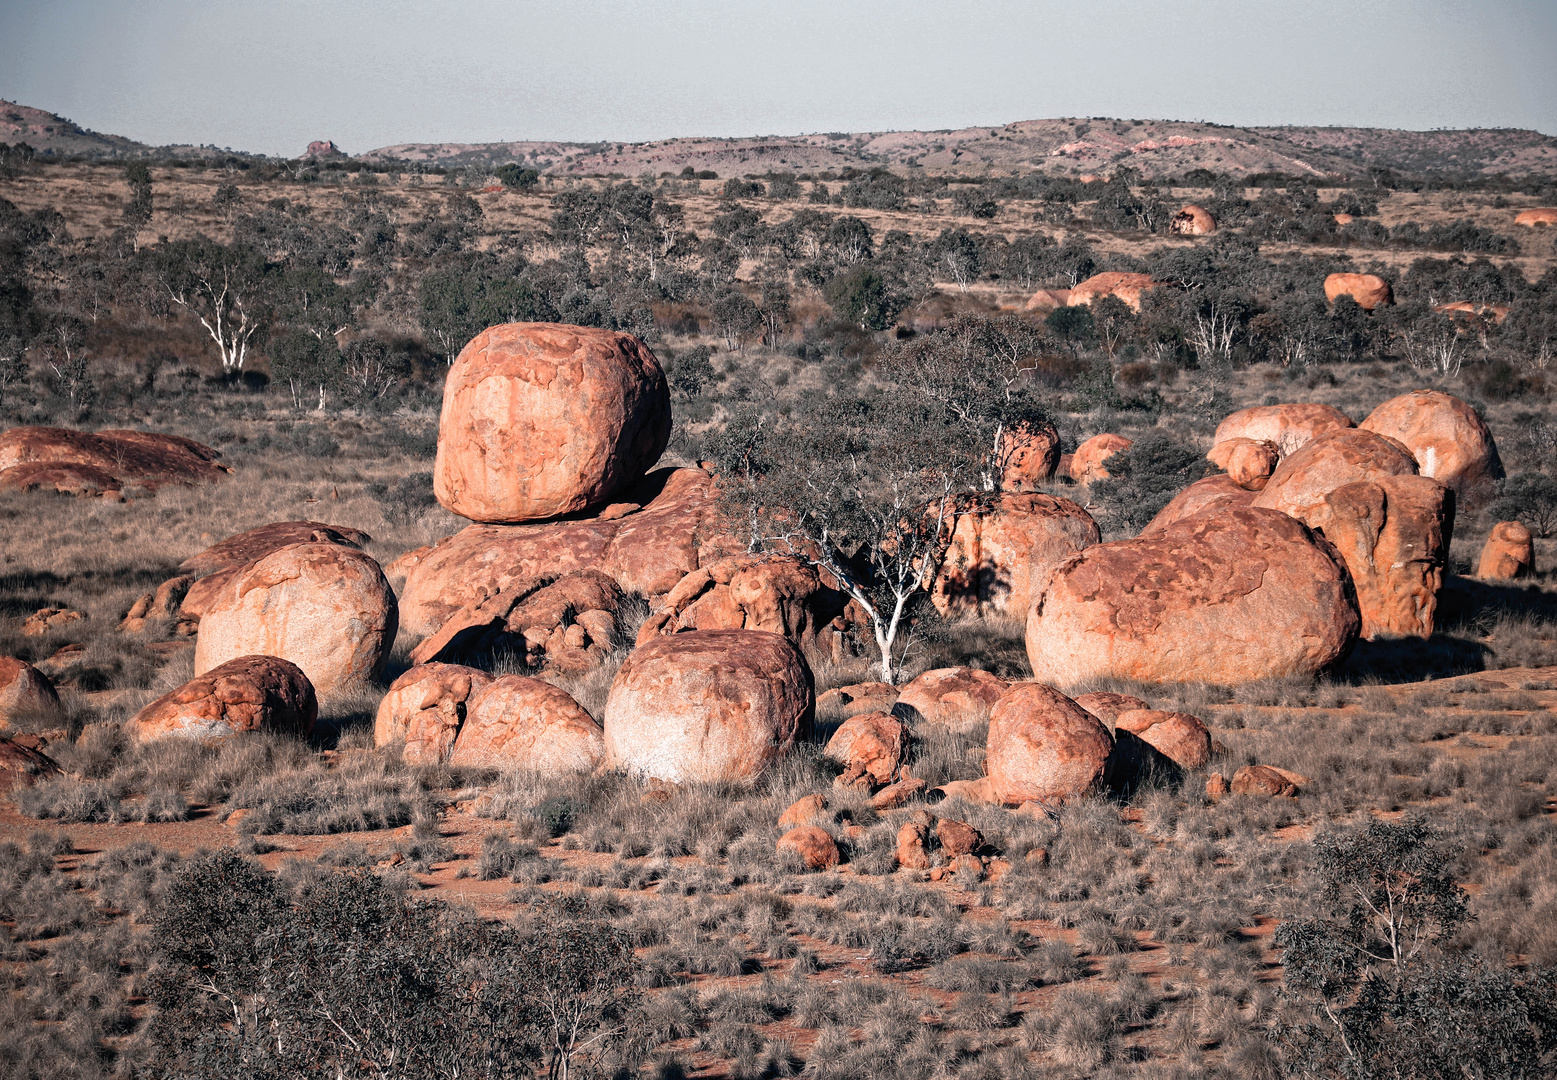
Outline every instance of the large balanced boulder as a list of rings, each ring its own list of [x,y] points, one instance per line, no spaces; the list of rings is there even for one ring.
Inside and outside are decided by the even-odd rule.
[[[233,471],[218,462],[219,453],[210,447],[179,436],[151,432],[108,430],[95,433],[51,427],[18,427],[0,434],[0,485],[27,487],[43,486],[38,469],[48,467],[59,469],[59,483],[48,482],[62,490],[72,490],[71,484],[79,482],[81,493],[135,487],[150,491],[169,484],[190,485],[220,480]],[[27,481],[5,478],[11,469],[22,469]]]
[[[395,679],[380,702],[375,718],[374,745],[379,748],[402,744],[404,760],[414,763],[437,763],[447,760],[455,738],[466,719],[470,698],[493,681],[493,676],[481,670],[454,664],[427,663],[414,666]]]
[[[1363,637],[1371,640],[1381,635],[1431,637],[1438,593],[1443,583],[1454,518],[1454,493],[1435,479],[1411,475],[1388,475],[1344,485],[1326,494],[1321,503],[1308,509],[1300,519],[1324,535],[1346,562],[1356,588]]]
[[[26,717],[45,716],[59,711],[60,701],[54,686],[47,676],[26,662],[15,658],[0,656],[0,730],[7,728],[12,720]]]
[[[1114,742],[1111,735],[1097,718],[1057,690],[1037,682],[1024,682],[1013,685],[995,704],[991,712],[985,763],[993,797],[1002,804],[1019,804],[1031,801],[1050,806],[1086,793],[1100,783]]]
[[[532,525],[475,525],[396,561],[407,572],[399,609],[407,631],[424,636],[436,634],[457,613],[536,579],[553,580],[572,571],[593,570],[609,575],[624,592],[659,600],[694,570],[744,551],[746,546],[726,531],[713,479],[701,469],[662,469],[650,474],[594,518]]]
[[[657,359],[637,337],[607,330],[547,323],[511,323],[488,328],[467,344],[449,370],[445,386],[434,475],[434,494],[453,513],[482,522],[525,522],[576,513],[605,503],[651,469],[667,445],[671,424],[668,386]]]
[[[1467,403],[1451,395],[1435,390],[1418,390],[1390,399],[1379,406],[1358,426],[1398,441],[1412,453],[1423,476],[1432,477],[1454,489],[1459,496],[1483,498],[1491,494],[1497,481],[1505,474],[1493,437],[1485,423]]]
[[[127,729],[141,740],[170,736],[212,740],[258,731],[306,737],[312,730],[318,713],[314,687],[299,666],[274,656],[250,655],[232,659],[203,672],[182,686],[147,705],[128,722]]]
[[[1064,687],[1104,677],[1147,682],[1202,681],[1225,685],[1321,671],[1346,655],[1357,637],[1360,621],[1350,575],[1336,550],[1296,519],[1270,510],[1236,507],[1209,511],[1176,522],[1155,535],[1094,545],[1056,568],[1035,600],[1027,625],[1026,644],[1034,679]]]
[[[459,766],[531,770],[549,776],[591,772],[600,764],[605,750],[602,729],[568,693],[541,680],[514,675],[501,676],[476,692],[468,703],[466,719],[454,741],[448,763]]]
[[[1326,299],[1332,303],[1342,296],[1349,296],[1364,310],[1371,311],[1380,306],[1388,306],[1394,303],[1391,287],[1388,282],[1374,274],[1333,273],[1326,277],[1324,284]]]
[[[1241,436],[1214,444],[1205,456],[1239,486],[1250,491],[1263,490],[1279,462],[1280,453],[1274,443],[1266,440],[1252,440]]]
[[[1209,212],[1197,205],[1191,204],[1184,207],[1169,221],[1170,231],[1177,234],[1191,236],[1208,235],[1216,232],[1218,227],[1216,220]]]
[[[361,551],[331,543],[309,543],[286,546],[253,563],[231,579],[201,617],[194,662],[197,675],[239,656],[258,655],[280,657],[299,665],[321,695],[366,684],[378,676],[397,633],[396,599],[378,563]]]
[[[1312,439],[1320,435],[1355,426],[1348,416],[1331,406],[1311,403],[1298,403],[1250,407],[1230,413],[1218,426],[1214,435],[1214,443],[1219,444],[1240,438],[1268,442],[1275,446],[1280,457],[1290,456]]]
[[[1312,439],[1296,452],[1283,459],[1252,505],[1261,508],[1274,509],[1303,520],[1332,491],[1346,484],[1389,476],[1418,474],[1417,463],[1408,449],[1396,440],[1362,429],[1344,429]]]
[[[943,614],[1010,615],[1024,618],[1035,582],[1041,583],[1051,568],[1070,555],[1100,541],[1100,529],[1089,513],[1070,499],[1039,494],[1002,495],[990,505],[958,514],[949,543],[938,563],[931,589],[932,604]]]
[[[1476,577],[1483,580],[1514,579],[1526,577],[1534,573],[1534,545],[1531,530],[1518,520],[1495,523],[1479,557]]]
[[[1001,490],[1008,492],[1029,492],[1054,478],[1060,457],[1060,435],[1052,423],[1045,422],[1025,423],[1016,428],[1002,432],[1000,443]]]
[[[988,719],[991,707],[1010,688],[1008,682],[986,671],[967,667],[953,667],[926,671],[902,687],[895,711],[901,710],[930,724],[942,725],[961,731],[971,730]]]
[[[1090,305],[1093,300],[1108,296],[1116,297],[1135,311],[1141,311],[1141,295],[1158,284],[1148,274],[1117,272],[1103,272],[1085,280],[1071,289],[1066,300],[1067,306]]]
[[[714,630],[662,636],[636,649],[623,664],[611,686],[605,712],[605,747],[608,763],[631,773],[671,782],[742,782],[751,780],[810,727],[813,708],[812,675],[798,649],[784,636],[760,631]]]
[[[1259,492],[1245,488],[1229,475],[1216,474],[1194,482],[1179,492],[1148,524],[1140,533],[1141,537],[1157,535],[1169,526],[1183,519],[1212,509],[1251,505]]]
[[[1130,448],[1133,444],[1132,440],[1110,433],[1104,433],[1090,437],[1079,444],[1071,458],[1070,477],[1078,483],[1088,484],[1111,477],[1105,462],[1114,454]]]
[[[813,645],[819,631],[844,610],[843,594],[824,586],[816,569],[799,559],[786,556],[737,555],[692,571],[666,595],[662,608],[642,624],[637,641],[642,645],[657,636],[695,630],[746,629],[781,634],[798,644]]]

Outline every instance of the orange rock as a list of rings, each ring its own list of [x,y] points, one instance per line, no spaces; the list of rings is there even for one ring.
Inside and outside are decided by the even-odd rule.
[[[1364,310],[1371,311],[1380,306],[1388,306],[1394,303],[1391,287],[1387,281],[1373,274],[1333,273],[1325,277],[1324,288],[1327,300],[1332,303],[1342,295],[1350,296]]]
[[[15,658],[0,656],[0,729],[7,728],[11,720],[58,712],[60,701],[52,682],[41,672],[28,663]]]
[[[1255,440],[1239,437],[1215,444],[1205,457],[1220,468],[1237,484],[1246,490],[1255,491],[1263,489],[1277,466],[1280,455],[1274,443],[1264,440]]]
[[[1024,616],[1029,605],[1034,582],[1041,582],[1055,564],[1102,539],[1093,517],[1070,499],[1039,494],[1001,495],[991,506],[958,514],[951,539],[938,564],[931,590],[932,603],[943,614],[1003,614]]]
[[[1334,213],[1333,218],[1337,225],[1344,226],[1350,224],[1354,220],[1354,216],[1348,213]]]
[[[970,878],[975,881],[983,880],[985,868],[983,860],[972,854],[955,855],[948,861],[943,877]]]
[[[900,867],[912,869],[926,869],[930,865],[927,851],[928,825],[911,819],[901,825],[897,834],[896,851],[896,861]]]
[[[844,597],[834,590],[825,589],[816,569],[795,557],[773,556],[740,555],[723,559],[688,573],[667,595],[661,609],[642,624],[637,641],[643,645],[657,636],[692,630],[737,629],[759,630],[783,635],[800,645],[814,645],[818,633],[842,610]]]
[[[784,637],[758,630],[692,631],[659,638],[635,650],[623,664],[611,686],[606,708],[605,743],[608,762],[631,773],[668,781],[750,781],[810,727],[812,712],[812,676],[797,648]]]
[[[1484,580],[1515,579],[1529,576],[1534,573],[1534,548],[1532,532],[1518,521],[1507,521],[1495,524],[1480,555],[1476,577]],[[0,673],[0,683],[5,679]],[[0,701],[4,692],[0,691]]]
[[[282,657],[301,667],[320,694],[367,684],[377,677],[397,634],[396,598],[376,561],[358,550],[331,543],[308,543],[284,547],[245,567],[215,598],[201,617],[195,652],[195,672],[203,673],[237,656],[260,655]]]
[[[1130,711],[1151,709],[1148,703],[1134,696],[1109,692],[1093,692],[1074,697],[1075,703],[1096,717],[1112,730],[1121,714]]]
[[[1111,478],[1106,466],[1107,459],[1116,453],[1127,449],[1133,445],[1133,441],[1112,433],[1103,433],[1083,441],[1074,452],[1070,468],[1071,478],[1079,483],[1089,484],[1099,480]]]
[[[1148,274],[1109,272],[1104,272],[1085,280],[1071,290],[1067,298],[1067,306],[1089,304],[1095,299],[1107,296],[1115,296],[1137,312],[1141,310],[1141,295],[1158,284]]]
[[[377,709],[374,732],[374,744],[378,749],[404,743],[403,760],[414,763],[440,763],[447,760],[457,733],[466,719],[468,703],[473,695],[493,681],[493,676],[478,669],[443,663],[428,663],[411,667],[392,683]]]
[[[1365,429],[1346,429],[1317,437],[1281,461],[1265,487],[1252,503],[1253,507],[1277,510],[1303,520],[1322,503],[1329,493],[1346,484],[1389,476],[1414,475],[1418,473],[1417,463],[1407,447],[1395,440]]]
[[[171,736],[213,740],[254,731],[264,731],[303,737],[310,735],[317,717],[317,702],[314,687],[299,666],[275,656],[246,655],[210,668],[175,690],[147,705],[129,721],[126,728],[140,740]]]
[[[1284,770],[1262,765],[1253,765],[1240,768],[1233,777],[1229,789],[1233,795],[1263,795],[1275,797],[1295,797],[1306,779]]]
[[[1485,422],[1462,400],[1437,390],[1418,390],[1394,398],[1378,406],[1359,426],[1402,443],[1414,457],[1422,475],[1437,479],[1455,490],[1461,497],[1485,498],[1505,473],[1493,438]]]
[[[825,692],[818,697],[816,705],[818,712],[841,713],[847,717],[869,712],[890,713],[899,696],[898,688],[887,683],[872,682],[839,687]]]
[[[844,778],[865,777],[879,785],[886,785],[896,779],[902,763],[908,734],[906,726],[900,721],[885,714],[863,714],[849,718],[839,727],[825,747],[824,754],[845,767]]]
[[[14,466],[0,471],[0,487],[23,491],[48,490],[76,496],[112,496],[120,493],[124,483],[107,471],[90,465],[34,462]]]
[[[608,330],[544,323],[511,323],[488,328],[467,344],[449,370],[445,385],[434,474],[434,495],[451,512],[482,522],[523,522],[550,518],[602,505],[640,479],[666,449],[671,425],[668,386],[657,359],[637,337]]]
[[[1251,505],[1258,492],[1245,489],[1228,475],[1213,475],[1194,482],[1178,493],[1138,534],[1142,538],[1159,535],[1169,526],[1193,515],[1216,510]]]
[[[1218,227],[1214,217],[1200,206],[1191,204],[1184,207],[1170,222],[1170,231],[1177,234],[1195,236],[1215,233]]]
[[[18,787],[28,787],[39,780],[61,775],[62,771],[52,759],[37,749],[26,746],[10,738],[0,736],[0,794],[8,793]]]
[[[529,770],[548,776],[593,772],[605,756],[603,730],[568,693],[548,683],[512,674],[497,678],[472,694],[467,706],[467,716],[454,741],[449,763],[456,766]]]
[[[1015,684],[992,709],[985,764],[993,795],[1002,804],[1017,805],[1030,801],[1052,806],[1092,790],[1101,779],[1114,741],[1098,718],[1053,688],[1033,681]]]
[[[779,819],[778,824],[781,829],[789,829],[810,823],[826,811],[828,804],[826,796],[819,793],[813,793],[798,800],[785,810]]]
[[[1323,434],[1354,427],[1353,422],[1343,413],[1328,405],[1305,403],[1248,407],[1230,414],[1217,427],[1213,440],[1218,444],[1240,438],[1270,442],[1276,447],[1279,457],[1289,457],[1312,439]]]
[[[142,633],[146,628],[148,619],[172,618],[180,615],[182,604],[195,579],[187,574],[163,581],[153,593],[144,595],[138,599],[127,614],[120,626],[120,630],[131,633]]]
[[[1219,773],[1212,773],[1208,778],[1205,785],[1206,797],[1214,804],[1229,793],[1229,786],[1225,777]]]
[[[1025,310],[1035,312],[1048,312],[1068,305],[1070,290],[1058,289],[1040,289],[1035,292],[1025,304]]]
[[[1128,711],[1118,715],[1117,728],[1135,736],[1181,768],[1192,769],[1204,767],[1211,759],[1211,742],[1208,730],[1200,719],[1185,713],[1145,709]]]
[[[1557,225],[1557,208],[1531,208],[1519,212],[1515,218],[1515,224],[1532,227]]]
[[[1007,682],[987,672],[970,667],[933,669],[922,674],[903,687],[897,705],[911,708],[923,722],[945,725],[966,732],[988,719],[990,708],[1009,687]]]
[[[349,527],[309,521],[288,521],[267,524],[226,538],[183,560],[179,567],[182,573],[200,578],[223,571],[240,569],[284,547],[299,543],[333,543],[360,549],[373,540],[369,534]]]
[[[410,654],[413,663],[425,663],[436,659],[455,660],[465,654],[504,647],[525,653],[528,664],[576,673],[587,671],[603,662],[614,646],[617,614],[623,599],[615,580],[595,570],[577,570],[554,578],[539,577],[512,583],[504,590],[451,615],[440,630],[417,645]]]
[[[60,480],[67,480],[72,473],[85,483],[84,490],[109,491],[129,484],[150,490],[169,484],[191,485],[221,479],[233,471],[217,462],[218,451],[183,437],[150,432],[107,430],[94,433],[51,427],[18,427],[0,434],[0,484],[19,486],[42,486],[41,472],[24,473],[33,480],[5,479],[9,469],[25,466],[61,467]]]
[[[1433,306],[1433,311],[1458,319],[1469,319],[1488,318],[1496,325],[1501,325],[1513,309],[1508,305],[1493,305],[1477,303],[1469,301],[1457,301]]]
[[[1000,801],[996,796],[988,776],[975,780],[957,780],[949,781],[934,790],[945,800],[959,798],[969,803],[987,805],[999,805]]]
[[[1095,545],[1058,567],[1035,602],[1027,626],[1026,644],[1035,679],[1063,686],[1101,678],[1123,678],[1146,682],[1204,681],[1222,686],[1261,679],[1319,672],[1343,657],[1354,643],[1360,623],[1350,577],[1338,552],[1299,522],[1282,513],[1254,508],[1227,508],[1188,517],[1152,536]]]
[[[88,618],[86,613],[73,610],[57,608],[42,608],[26,617],[22,625],[23,636],[43,636]]]
[[[971,854],[984,844],[984,838],[978,831],[964,822],[952,819],[940,819],[935,826],[936,838],[942,849],[949,856],[955,856]]]
[[[1053,478],[1060,458],[1060,435],[1052,423],[1044,422],[1035,424],[1023,424],[1020,428],[1002,432],[999,455],[1002,474],[1001,489],[1007,492],[1030,492]]]
[[[779,851],[791,851],[797,854],[809,869],[823,869],[835,866],[840,862],[840,856],[836,843],[828,833],[818,827],[806,825],[792,829],[779,839],[776,846]]]
[[[904,805],[912,798],[925,790],[927,784],[924,780],[906,775],[905,769],[904,778],[879,790],[871,799],[871,807],[878,811],[897,808]]]

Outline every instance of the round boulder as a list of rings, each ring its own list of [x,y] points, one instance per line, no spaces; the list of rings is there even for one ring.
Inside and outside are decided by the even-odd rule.
[[[449,764],[459,766],[525,769],[552,776],[593,771],[602,761],[605,740],[600,727],[567,692],[540,680],[510,674],[494,680],[473,694],[467,706],[466,719],[454,741]]]
[[[1214,218],[1208,211],[1197,205],[1192,204],[1186,206],[1178,212],[1170,222],[1170,231],[1177,234],[1191,236],[1208,235],[1216,232],[1218,227]]]
[[[1216,509],[1252,504],[1258,493],[1240,486],[1230,475],[1216,474],[1193,482],[1177,494],[1138,534],[1142,537],[1157,535],[1169,526],[1190,516]]]
[[[1275,444],[1266,440],[1255,440],[1239,437],[1215,444],[1206,456],[1214,464],[1223,470],[1234,483],[1247,490],[1256,491],[1264,488],[1279,462],[1280,454]]]
[[[1119,272],[1102,272],[1080,283],[1068,293],[1067,306],[1090,305],[1093,300],[1108,296],[1116,297],[1135,311],[1141,311],[1141,295],[1158,284],[1147,274]]]
[[[1349,296],[1364,310],[1371,311],[1380,306],[1388,306],[1394,303],[1391,287],[1387,281],[1373,274],[1334,273],[1327,276],[1324,283],[1324,289],[1327,301],[1334,303],[1341,295]]]
[[[1530,576],[1534,571],[1534,552],[1533,535],[1525,525],[1517,521],[1498,522],[1493,528],[1480,555],[1476,577],[1483,580],[1514,579]],[[0,682],[5,677],[0,672]],[[0,691],[0,701],[4,692]]]
[[[513,323],[490,327],[469,342],[451,367],[446,380],[434,473],[434,495],[452,512],[479,522],[525,522],[579,512],[608,502],[611,496],[639,480],[654,464],[667,446],[671,424],[668,386],[657,359],[638,338],[607,330],[547,323]]]
[[[1220,509],[1186,518],[1153,535],[1095,545],[1057,567],[1034,604],[1027,625],[1026,646],[1035,679],[1063,686],[1109,677],[1151,682],[1203,681],[1228,686],[1266,678],[1317,673],[1345,656],[1357,638],[1360,622],[1351,576],[1334,548],[1298,521],[1280,512],[1245,507]]]
[[[264,655],[245,655],[215,666],[143,708],[127,723],[128,730],[141,740],[170,736],[215,740],[255,730],[305,737],[311,733],[318,714],[315,689],[302,669],[285,659]]]
[[[1120,713],[1116,720],[1116,734],[1120,731],[1128,732],[1184,770],[1203,767],[1211,760],[1211,740],[1209,732],[1200,719],[1187,713],[1145,709],[1137,709]]]
[[[1001,495],[992,505],[959,514],[931,587],[931,600],[942,614],[964,614],[1025,616],[1035,582],[1040,584],[1054,564],[1102,539],[1099,528],[1089,513],[1070,499],[1040,494]]]
[[[672,782],[723,782],[752,780],[810,726],[813,707],[812,675],[799,651],[789,640],[777,634],[746,630],[693,631],[661,637],[637,648],[623,664],[611,686],[606,706],[605,747],[608,763],[634,774]]]
[[[1557,226],[1557,208],[1530,208],[1517,213],[1514,220],[1515,224],[1529,227],[1548,226]]]
[[[898,698],[898,706],[910,708],[925,722],[942,725],[961,731],[970,730],[989,718],[991,706],[1010,688],[1008,682],[986,671],[965,667],[927,670],[904,686]]]
[[[1298,451],[1282,460],[1264,488],[1251,504],[1255,507],[1277,510],[1303,520],[1322,503],[1329,493],[1345,485],[1386,476],[1417,475],[1418,466],[1409,449],[1395,439],[1362,429],[1347,429],[1320,436],[1308,442]]]
[[[1044,422],[1033,424],[1023,424],[1016,429],[1003,432],[1000,441],[1000,462],[1002,469],[1001,490],[1011,492],[1031,492],[1054,477],[1060,459],[1060,435],[1052,423]]]
[[[1251,407],[1230,413],[1219,425],[1214,435],[1214,443],[1219,444],[1240,438],[1273,443],[1280,457],[1290,456],[1315,437],[1330,432],[1355,427],[1349,417],[1331,406],[1311,403],[1298,403]]]
[[[1133,441],[1111,433],[1102,433],[1083,441],[1073,454],[1070,467],[1071,478],[1079,483],[1089,484],[1098,480],[1109,479],[1111,475],[1106,467],[1106,460],[1114,454],[1127,449],[1133,445]]]
[[[1099,719],[1054,688],[1035,682],[1015,683],[995,704],[991,712],[985,764],[993,795],[998,802],[1015,806],[1029,801],[1052,805],[1083,794],[1095,787],[1102,778],[1114,741]]]
[[[0,729],[6,729],[12,720],[43,714],[53,714],[59,710],[60,702],[56,690],[48,677],[26,662],[10,657],[0,657]]]
[[[282,548],[241,570],[212,600],[200,621],[194,660],[196,673],[203,673],[239,655],[279,656],[300,666],[320,694],[365,684],[377,677],[397,634],[397,601],[378,563],[358,550],[333,543],[305,543]]]
[[[392,683],[377,710],[374,733],[375,746],[381,748],[398,743],[404,744],[403,759],[414,763],[437,763],[447,760],[456,735],[467,717],[467,706],[471,697],[493,681],[493,676],[481,670],[454,664],[426,663],[411,667]]]
[[[1493,437],[1485,423],[1467,403],[1451,395],[1435,390],[1417,390],[1383,402],[1358,426],[1402,443],[1417,461],[1421,475],[1436,479],[1455,490],[1460,497],[1484,497],[1492,493],[1495,483],[1505,474]]]
[[[836,842],[825,830],[813,825],[802,825],[790,830],[779,839],[776,846],[779,852],[794,852],[809,869],[817,870],[836,866],[840,860],[840,855]]]
[[[824,755],[845,767],[844,780],[846,784],[867,778],[876,785],[885,785],[894,781],[901,766],[908,737],[907,727],[899,720],[886,714],[863,714],[850,717],[838,728],[824,749]]]

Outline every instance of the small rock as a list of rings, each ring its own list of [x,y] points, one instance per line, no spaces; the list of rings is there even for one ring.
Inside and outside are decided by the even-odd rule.
[[[968,855],[983,845],[983,837],[978,831],[965,823],[954,819],[942,819],[936,825],[936,836],[943,850],[950,856]]]
[[[1205,787],[1206,796],[1211,802],[1215,803],[1228,794],[1229,788],[1226,778],[1221,773],[1212,773],[1206,782]]]
[[[881,789],[872,797],[871,804],[872,808],[879,811],[901,807],[912,798],[925,790],[926,781],[911,776]]]
[[[901,825],[897,834],[896,851],[896,860],[900,867],[912,869],[926,869],[930,865],[927,850],[928,829],[925,823],[913,819]]]
[[[41,636],[64,627],[72,623],[89,618],[85,612],[58,608],[43,608],[28,616],[23,622],[22,631],[24,636]]]
[[[816,826],[805,825],[793,829],[780,838],[776,846],[779,851],[789,850],[798,854],[809,869],[823,869],[838,865],[840,857],[836,843],[830,835]]]
[[[961,854],[952,858],[945,869],[947,876],[954,876],[960,878],[969,877],[976,881],[983,880],[985,875],[985,867],[982,859],[972,854]]]
[[[1025,857],[1025,861],[1032,865],[1039,867],[1047,867],[1049,863],[1049,853],[1047,849],[1043,848],[1034,848],[1027,853]]]
[[[1272,766],[1254,765],[1240,768],[1232,778],[1230,789],[1234,795],[1248,794],[1278,797],[1297,797],[1300,785],[1297,781],[1307,779]]]
[[[826,796],[815,792],[798,800],[785,810],[777,822],[781,828],[790,829],[812,822],[827,809],[828,803]]]

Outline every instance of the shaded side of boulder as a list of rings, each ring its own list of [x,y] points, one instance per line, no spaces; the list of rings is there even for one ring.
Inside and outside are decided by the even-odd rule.
[[[60,707],[60,700],[53,684],[47,676],[31,665],[19,659],[0,656],[0,729],[6,729],[11,722],[25,717],[46,716],[57,713]]]
[[[62,771],[54,760],[35,748],[24,745],[8,737],[0,736],[0,794],[5,794],[19,787],[28,787],[39,781],[62,775]]]

